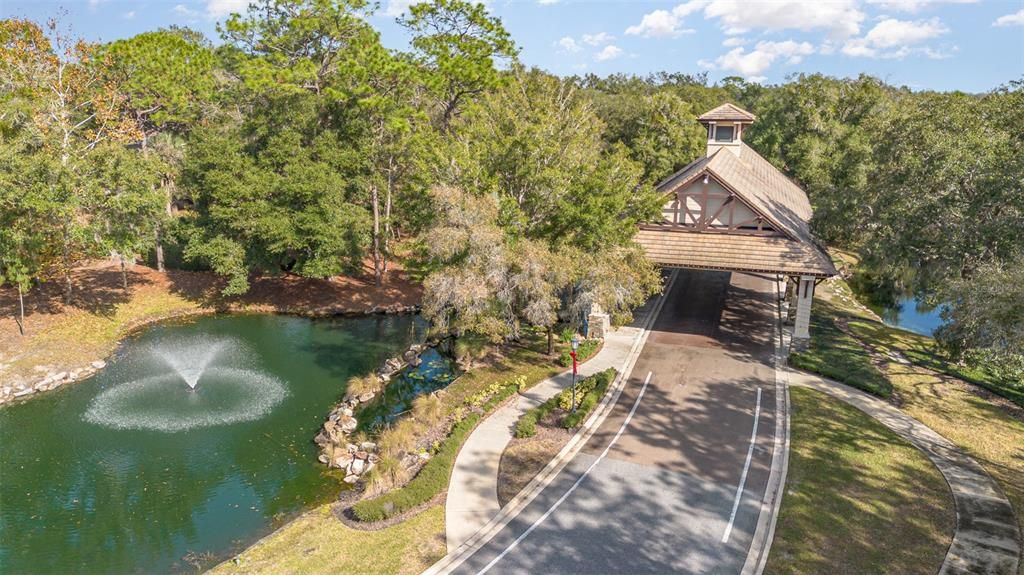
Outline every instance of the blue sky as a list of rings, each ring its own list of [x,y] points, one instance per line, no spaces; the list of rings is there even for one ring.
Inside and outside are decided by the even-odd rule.
[[[680,2],[611,0],[487,0],[488,10],[501,18],[520,48],[522,61],[562,75],[589,73],[709,72],[713,81],[731,74],[766,83],[782,82],[791,73],[820,72],[837,76],[854,76],[863,72],[916,89],[984,91],[1024,76],[1024,0],[691,0]],[[113,40],[174,23],[197,28],[216,41],[215,23],[231,11],[245,10],[246,0],[0,0],[0,13],[5,17],[25,17],[42,21],[64,9],[75,33],[92,40]],[[400,0],[382,0],[380,9],[371,18],[387,46],[405,48],[408,39],[393,20],[411,2]]]

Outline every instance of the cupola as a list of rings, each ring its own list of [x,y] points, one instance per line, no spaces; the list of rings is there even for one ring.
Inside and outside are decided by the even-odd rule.
[[[756,118],[753,114],[730,103],[726,103],[713,109],[698,117],[698,121],[707,128],[707,156],[711,156],[720,149],[724,148],[739,156],[741,147],[742,134],[746,127],[754,122]]]

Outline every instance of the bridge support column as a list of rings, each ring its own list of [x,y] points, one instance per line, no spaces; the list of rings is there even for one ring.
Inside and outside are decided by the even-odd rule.
[[[801,276],[798,284],[796,293],[797,305],[793,336],[794,339],[807,339],[810,337],[809,330],[810,317],[815,285],[815,278],[812,276]]]

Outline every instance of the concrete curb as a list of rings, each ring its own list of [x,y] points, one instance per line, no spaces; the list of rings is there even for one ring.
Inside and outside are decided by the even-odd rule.
[[[673,270],[664,289],[645,320],[641,335],[636,339],[618,376],[611,389],[612,393],[606,394],[602,401],[581,428],[536,477],[478,532],[426,570],[421,575],[437,575],[449,573],[483,546],[522,511],[547,487],[582,448],[598,427],[608,416],[617,402],[648,337],[651,329],[678,274]]]
[[[782,310],[779,308],[779,320],[775,326],[775,395],[776,399],[775,414],[775,431],[771,467],[758,519],[745,562],[741,570],[741,575],[761,575],[765,567],[774,537],[779,511],[785,490],[790,448],[790,411],[788,379],[786,369],[788,358],[788,336],[782,328]]]
[[[924,424],[891,405],[864,392],[816,375],[789,369],[790,383],[826,393],[862,411],[875,419],[923,452],[942,474],[948,484],[955,504],[956,524],[951,543],[938,575],[1015,575],[1018,571],[1021,549],[1021,535],[1011,506],[998,485],[980,464],[951,442]]]

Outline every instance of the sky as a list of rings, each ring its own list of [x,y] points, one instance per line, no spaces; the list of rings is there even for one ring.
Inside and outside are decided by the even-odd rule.
[[[613,0],[486,0],[487,9],[502,20],[520,49],[520,60],[559,75],[628,73],[641,75],[661,71],[693,74],[706,71],[713,82],[729,75],[767,84],[783,82],[790,74],[818,72],[839,77],[854,77],[864,72],[893,84],[917,89],[987,91],[1013,80],[1024,79],[1024,0],[691,0],[680,2]],[[41,22],[60,13],[76,34],[90,40],[110,41],[172,24],[190,26],[219,42],[215,24],[232,12],[245,11],[248,0],[0,0],[0,16],[32,19]],[[406,49],[409,38],[395,20],[412,3],[408,0],[381,0],[379,9],[369,18],[388,47]]]

